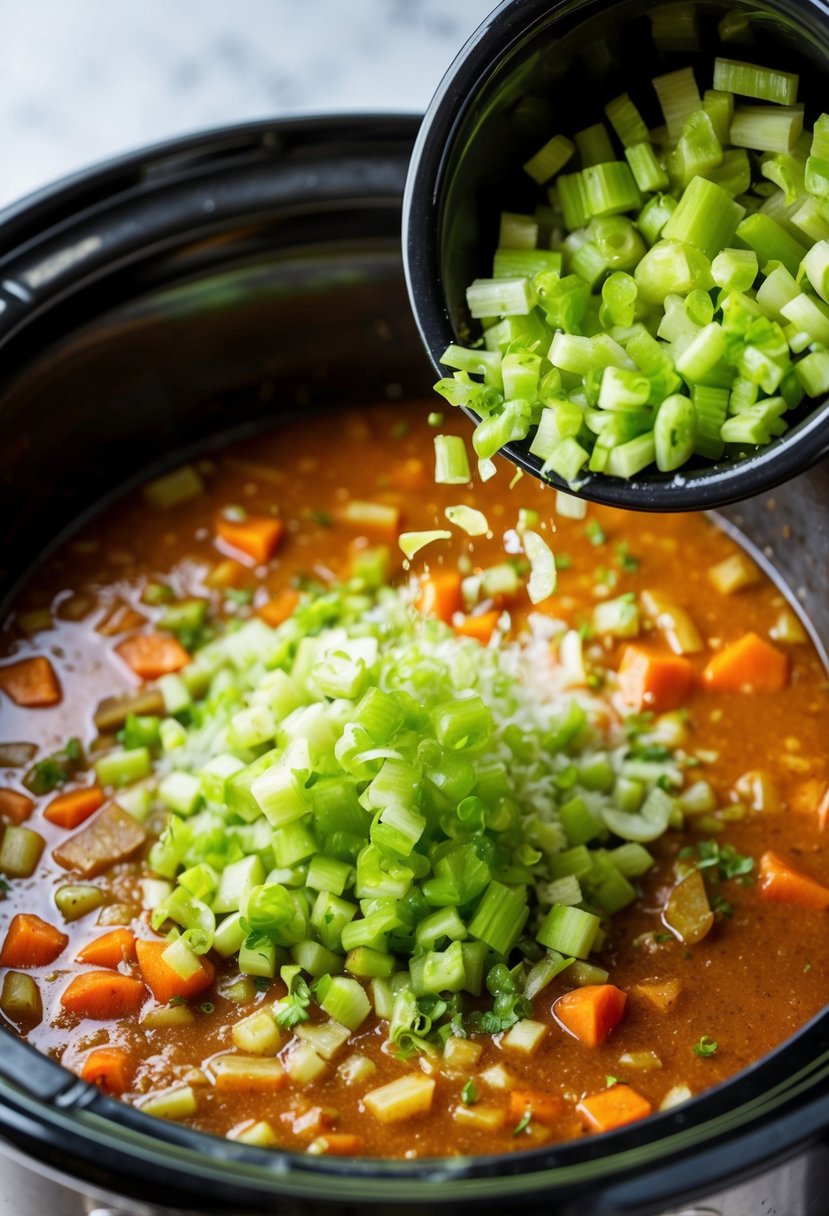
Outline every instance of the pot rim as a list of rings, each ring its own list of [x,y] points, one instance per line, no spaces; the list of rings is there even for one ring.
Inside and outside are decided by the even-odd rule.
[[[249,1202],[268,1209],[274,1194],[329,1206],[404,1203],[424,1211],[438,1203],[483,1210],[519,1196],[579,1205],[579,1211],[642,1211],[731,1184],[815,1141],[829,1124],[829,1012],[822,1013],[768,1057],[682,1107],[649,1119],[645,1144],[639,1127],[552,1148],[483,1158],[404,1161],[326,1159],[258,1149],[152,1119],[107,1097],[4,1030],[0,1063],[0,1137],[64,1174],[112,1189],[115,1180],[133,1196],[173,1202],[196,1195],[201,1205]],[[380,159],[388,141],[411,144],[416,120],[408,117],[360,115],[251,123],[166,142],[106,162],[38,192],[0,214],[0,270],[28,249],[62,248],[88,220],[90,206],[102,224],[111,211],[141,205],[153,189],[165,190],[185,180],[188,204],[179,217],[191,221],[202,216],[198,182],[215,169],[214,152],[223,169],[260,156],[264,138],[325,139],[324,154],[337,159],[339,142],[358,134]],[[41,285],[36,304],[26,309],[6,340],[10,348],[44,307],[86,281],[85,270]],[[412,1181],[429,1181],[428,1194],[412,1203]],[[388,205],[400,206],[398,195],[382,195]],[[162,164],[155,178],[149,170]]]

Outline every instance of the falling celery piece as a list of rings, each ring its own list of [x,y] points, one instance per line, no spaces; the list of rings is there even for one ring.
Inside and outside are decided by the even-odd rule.
[[[418,552],[426,546],[438,540],[451,540],[451,531],[436,529],[401,533],[398,539],[399,546],[406,558],[411,560]]]
[[[450,506],[445,509],[445,515],[448,521],[458,527],[468,535],[473,537],[486,535],[489,531],[489,524],[484,513],[474,508],[462,504],[455,506]]]
[[[555,557],[546,542],[538,533],[528,529],[523,536],[524,551],[530,563],[531,571],[527,586],[528,595],[532,604],[537,604],[550,596],[555,590],[557,579]]]
[[[623,93],[605,105],[605,112],[619,139],[625,149],[638,144],[646,143],[649,139],[648,129],[641,115],[627,93]]]

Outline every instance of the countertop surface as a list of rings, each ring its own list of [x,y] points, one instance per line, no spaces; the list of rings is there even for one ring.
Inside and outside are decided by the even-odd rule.
[[[0,142],[4,161],[0,177],[0,207],[62,176],[132,148],[203,128],[253,119],[310,113],[358,111],[423,112],[440,78],[465,40],[495,5],[496,0],[255,0],[89,0],[30,0],[22,5],[0,0]]]

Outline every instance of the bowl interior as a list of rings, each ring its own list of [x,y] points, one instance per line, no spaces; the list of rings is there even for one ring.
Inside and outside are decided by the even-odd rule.
[[[408,182],[404,224],[410,296],[422,334],[436,368],[449,341],[473,342],[480,334],[479,323],[470,319],[464,292],[473,279],[490,277],[501,211],[533,212],[540,191],[520,167],[555,132],[569,133],[604,119],[603,103],[628,91],[650,128],[663,122],[651,77],[691,65],[702,88],[709,86],[716,54],[799,72],[808,121],[825,108],[825,84],[829,67],[829,23],[820,5],[786,0],[684,1],[655,5],[644,0],[568,0],[554,7],[540,0],[516,0],[497,9],[461,52],[432,103],[419,137]],[[631,508],[673,510],[720,505],[766,489],[812,463],[829,445],[829,422],[824,405],[808,400],[789,415],[790,431],[744,461],[684,466],[677,474],[649,472],[627,481],[586,475],[581,490],[585,497]],[[529,454],[527,441],[508,447],[508,457],[538,477],[542,462]],[[564,487],[552,473],[545,479]]]

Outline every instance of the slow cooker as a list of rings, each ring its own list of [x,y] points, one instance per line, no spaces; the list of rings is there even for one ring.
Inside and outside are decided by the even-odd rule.
[[[7,604],[30,567],[82,521],[139,480],[235,437],[356,402],[426,396],[432,378],[407,303],[400,254],[400,204],[417,119],[374,116],[253,124],[185,139],[119,159],[26,199],[0,215],[0,473],[3,599]],[[708,1094],[633,1128],[560,1146],[498,1157],[408,1161],[326,1159],[256,1149],[151,1119],[102,1095],[0,1028],[0,1213],[4,1216],[220,1213],[224,1216],[500,1212],[515,1208],[530,1216],[670,1213],[703,1216],[825,1216],[829,1178],[829,1013],[824,1013],[771,1055]],[[773,566],[810,619],[817,638],[829,638],[824,556],[829,550],[829,463],[763,497],[729,509],[726,526],[741,530],[758,559]]]

